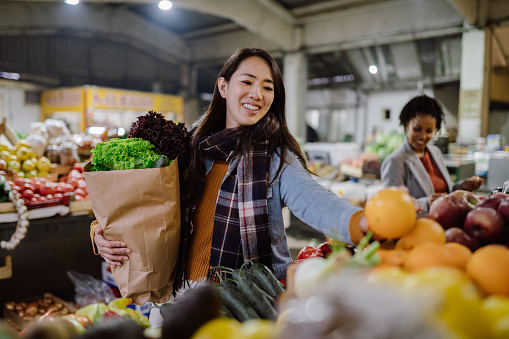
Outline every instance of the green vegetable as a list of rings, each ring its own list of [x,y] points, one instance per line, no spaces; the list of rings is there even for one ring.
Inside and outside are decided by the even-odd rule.
[[[237,285],[238,289],[253,307],[261,318],[275,321],[278,315],[276,310],[272,305],[260,291],[251,279],[246,276],[242,276],[239,280]]]
[[[221,299],[223,303],[228,309],[235,317],[237,319],[242,322],[251,319],[255,319],[260,318],[255,310],[245,298],[241,292],[233,287],[220,284],[213,285],[219,289]]]
[[[264,265],[260,263],[254,263],[250,269],[251,273],[260,286],[271,296],[275,298],[279,296],[284,290],[281,284],[270,270]]]
[[[91,162],[90,171],[120,170],[153,168],[161,154],[159,150],[148,141],[138,138],[132,138],[130,139],[112,139],[107,142],[103,142],[96,145],[95,149],[91,151],[93,156]]]

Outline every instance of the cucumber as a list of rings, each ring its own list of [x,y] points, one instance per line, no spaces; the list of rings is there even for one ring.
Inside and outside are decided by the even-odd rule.
[[[270,295],[261,287],[260,287],[258,283],[251,272],[249,268],[246,267],[242,268],[242,275],[240,269],[236,269],[232,274],[232,278],[237,281],[240,281],[241,277],[250,280],[253,284],[255,289],[256,288],[267,300],[272,305],[274,305],[274,298]]]
[[[248,301],[256,311],[261,318],[275,321],[277,319],[278,315],[277,311],[255,284],[252,280],[247,277],[241,277],[238,282],[237,287],[243,295]]]
[[[260,263],[254,263],[250,269],[251,274],[258,283],[268,294],[274,298],[277,298],[284,290],[283,286],[277,279],[271,271],[264,265]]]
[[[219,290],[221,299],[225,307],[233,314],[235,318],[242,322],[251,319],[256,319],[260,318],[255,310],[249,303],[245,298],[241,292],[235,288],[229,286],[219,285]]]

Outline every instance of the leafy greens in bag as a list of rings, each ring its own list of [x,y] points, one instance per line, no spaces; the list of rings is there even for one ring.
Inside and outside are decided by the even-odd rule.
[[[131,138],[129,139],[112,139],[107,142],[98,143],[95,148],[91,152],[93,156],[91,162],[90,171],[101,171],[118,170],[137,169],[152,168],[161,155],[160,151],[148,141],[138,138]]]
[[[163,115],[150,110],[147,114],[138,117],[136,121],[132,123],[128,139],[111,139],[110,141],[99,143],[92,152],[92,159],[88,171],[103,171],[116,170],[139,169],[158,167],[164,167],[170,164],[172,160],[176,159],[184,150],[189,138],[189,134],[183,123],[176,124],[170,120],[166,120]]]

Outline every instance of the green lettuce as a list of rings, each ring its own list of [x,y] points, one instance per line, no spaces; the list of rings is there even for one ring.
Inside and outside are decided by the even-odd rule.
[[[112,139],[106,142],[98,143],[93,151],[91,151],[92,155],[91,165],[89,171],[97,171],[120,170],[137,169],[152,168],[162,153],[150,142],[140,138],[130,138],[128,139]]]

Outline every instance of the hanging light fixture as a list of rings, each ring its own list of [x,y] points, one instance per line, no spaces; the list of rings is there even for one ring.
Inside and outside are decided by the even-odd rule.
[[[79,2],[79,0],[65,0],[65,3],[72,5],[77,5]]]
[[[162,0],[161,2],[160,0],[158,7],[163,10],[168,10],[172,7],[172,3],[170,1],[166,0]]]

